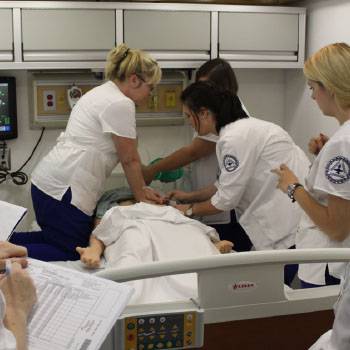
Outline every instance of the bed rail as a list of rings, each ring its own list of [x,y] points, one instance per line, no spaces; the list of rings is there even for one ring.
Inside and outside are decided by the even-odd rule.
[[[350,248],[333,249],[310,249],[259,251],[236,253],[177,261],[155,262],[140,266],[121,269],[109,269],[97,273],[98,276],[121,282],[132,280],[159,277],[161,276],[196,272],[198,276],[198,298],[196,302],[200,308],[205,309],[205,323],[222,322],[232,320],[248,319],[278,315],[296,314],[331,309],[339,292],[339,286],[330,286],[306,290],[292,289],[283,284],[284,264],[328,262],[350,262]]]

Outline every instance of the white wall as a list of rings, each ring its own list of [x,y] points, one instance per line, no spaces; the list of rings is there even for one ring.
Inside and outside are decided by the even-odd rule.
[[[243,70],[236,70],[236,72],[240,85],[239,95],[252,115],[283,125],[284,117],[284,96],[285,74],[284,70],[263,69]],[[29,156],[40,134],[40,130],[30,130],[30,113],[28,101],[28,93],[30,88],[27,84],[27,73],[23,71],[0,71],[1,76],[16,76],[17,92],[18,139],[8,141],[12,155],[12,171],[17,170]],[[139,151],[143,162],[147,163],[157,157],[165,156],[174,150],[191,141],[192,131],[189,125],[184,126],[161,127],[143,127],[138,129],[139,145]],[[0,185],[0,199],[31,208],[30,189],[30,184],[19,186],[14,185],[10,180]],[[47,129],[40,144],[31,161],[23,170],[29,175],[39,160],[50,150],[61,130],[51,130]],[[26,221],[22,224],[22,228],[27,227],[34,215],[30,212]]]
[[[286,109],[285,126],[297,143],[306,151],[309,138],[313,135],[317,135],[320,132],[330,135],[339,127],[334,118],[323,116],[316,104],[310,97],[310,93],[307,86],[302,71],[288,71],[286,77]],[[347,0],[315,0],[306,2],[307,9],[307,45],[306,56],[308,56],[327,44],[344,41],[350,44],[350,32],[349,28],[350,8],[350,2]]]
[[[239,89],[238,94],[252,116],[273,122],[282,126],[284,126],[285,101],[284,91],[285,87],[285,70],[275,69],[237,69],[235,70],[239,84]]]

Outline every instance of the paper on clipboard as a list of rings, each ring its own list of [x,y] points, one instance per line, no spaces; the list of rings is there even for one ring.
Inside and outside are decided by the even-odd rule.
[[[15,228],[27,212],[26,208],[19,206],[0,200],[0,240],[3,241],[8,240],[8,239]]]
[[[127,304],[133,292],[133,288],[127,285],[100,278],[95,276],[37,260],[29,259],[28,271],[33,279],[36,287],[38,300],[29,319],[28,332],[29,350],[98,350],[109,333]]]

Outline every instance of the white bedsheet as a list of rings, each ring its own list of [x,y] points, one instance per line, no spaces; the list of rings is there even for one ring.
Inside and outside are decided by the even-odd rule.
[[[135,266],[156,261],[165,261],[207,256],[220,254],[212,242],[219,239],[216,230],[195,220],[187,218],[174,208],[167,206],[158,206],[145,203],[139,203],[132,206],[111,208],[105,215],[97,228],[93,232],[96,237],[103,241],[107,247],[105,251],[106,267],[121,268]],[[135,288],[135,292],[129,304],[175,301],[197,297],[197,274],[183,274],[181,275],[167,276],[156,278],[127,282]],[[69,263],[70,267],[81,269],[80,262]]]

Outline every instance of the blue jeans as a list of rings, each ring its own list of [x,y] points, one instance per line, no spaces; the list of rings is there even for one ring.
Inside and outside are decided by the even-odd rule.
[[[69,188],[60,201],[53,198],[40,190],[32,184],[31,191],[34,210],[37,221],[42,231],[26,232],[15,232],[10,238],[10,242],[24,246],[28,249],[28,256],[34,258],[45,261],[70,260],[77,260],[80,258],[78,253],[74,250],[78,246],[87,247],[92,229],[93,221],[93,217],[87,215],[71,204],[71,191]]]

